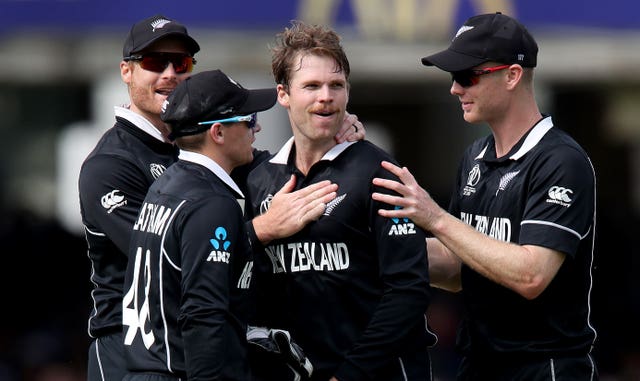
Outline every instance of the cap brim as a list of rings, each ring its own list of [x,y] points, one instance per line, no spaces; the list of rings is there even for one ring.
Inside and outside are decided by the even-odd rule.
[[[423,65],[428,66],[435,66],[447,72],[455,72],[470,69],[487,61],[486,58],[475,57],[459,53],[448,49],[421,59]]]
[[[236,114],[241,115],[245,115],[267,110],[273,107],[277,99],[277,91],[275,87],[274,88],[260,89],[256,89],[248,90],[249,95],[248,95],[247,99],[240,109],[235,112]]]

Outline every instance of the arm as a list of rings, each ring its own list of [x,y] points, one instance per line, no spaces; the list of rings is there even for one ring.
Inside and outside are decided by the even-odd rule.
[[[132,228],[137,218],[139,209],[151,183],[135,164],[121,157],[110,155],[97,155],[84,163],[79,178],[79,192],[83,222],[87,228],[102,233],[117,246],[120,252],[127,256]]]
[[[250,302],[249,289],[240,286],[241,275],[251,261],[251,257],[244,229],[244,219],[238,206],[232,198],[220,197],[210,197],[193,202],[191,206],[187,205],[183,211],[184,218],[177,219],[175,224],[179,241],[179,248],[181,287],[175,292],[181,292],[180,303],[178,307],[178,323],[184,345],[185,362],[188,379],[225,379],[230,370],[242,372],[245,365],[244,361],[245,329],[236,323],[244,319]]]
[[[287,237],[301,230],[304,226],[320,217],[324,211],[327,203],[336,197],[337,184],[332,184],[328,181],[318,182],[294,192],[296,178],[292,175],[290,179],[274,196],[270,206],[266,213],[256,217],[252,221],[254,232],[260,243],[265,244],[275,239]]]
[[[403,196],[394,196],[377,193],[372,194],[373,199],[402,207],[396,210],[380,210],[381,215],[387,217],[408,217],[421,227],[431,232],[447,250],[454,254],[463,262],[484,276],[512,290],[529,299],[534,299],[547,287],[563,263],[565,255],[557,251],[533,245],[520,245],[496,240],[479,232],[440,208],[425,190],[419,186],[407,168],[402,168],[383,161],[382,166],[400,178],[400,182],[378,178],[373,180],[374,184],[396,191]]]
[[[430,285],[452,292],[458,292],[462,289],[460,276],[461,268],[461,263],[460,259],[436,238],[426,238],[427,245]]]

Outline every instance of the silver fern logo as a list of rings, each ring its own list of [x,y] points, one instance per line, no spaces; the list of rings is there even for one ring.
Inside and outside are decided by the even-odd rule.
[[[517,171],[509,172],[502,176],[501,180],[500,178],[499,186],[496,192],[496,196],[500,191],[504,191],[509,183],[513,180],[520,171],[519,170]]]
[[[323,215],[328,216],[332,213],[332,212],[338,205],[346,196],[346,193],[342,195],[337,197],[328,203],[327,204],[324,212]]]
[[[164,26],[172,21],[165,19],[161,18],[161,19],[154,20],[151,24],[154,33],[157,30],[155,29],[160,29],[164,27]]]

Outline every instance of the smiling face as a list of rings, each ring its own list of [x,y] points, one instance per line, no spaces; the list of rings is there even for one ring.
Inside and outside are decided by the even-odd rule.
[[[465,121],[473,124],[485,122],[491,124],[502,118],[507,112],[510,106],[508,99],[510,93],[507,89],[507,82],[509,70],[500,70],[479,76],[475,78],[475,83],[467,87],[464,87],[454,80],[450,89],[451,94],[459,98]],[[490,67],[494,67],[498,64],[488,62],[473,69],[478,70]]]
[[[189,77],[190,73],[184,73],[180,74],[176,73],[172,64],[169,64],[163,72],[159,73],[143,69],[138,62],[134,61],[125,62],[123,60],[120,65],[122,79],[128,85],[131,105],[129,109],[145,117],[166,135],[168,131],[165,125],[160,119],[161,107],[166,98],[180,82]],[[169,38],[165,38],[156,42],[140,53],[156,52],[179,53],[189,54],[189,53],[183,41],[179,39]]]
[[[294,61],[300,64],[293,67],[288,86],[278,85],[278,102],[288,110],[289,116],[296,142],[306,141],[315,145],[319,144],[332,146],[334,142],[334,137],[342,125],[348,101],[348,84],[343,71],[336,72],[336,62],[330,57],[311,54],[302,55],[300,52]]]

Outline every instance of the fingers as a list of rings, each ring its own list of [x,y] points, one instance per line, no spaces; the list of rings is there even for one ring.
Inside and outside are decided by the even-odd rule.
[[[332,184],[329,180],[325,180],[307,186],[292,193],[302,197],[308,198],[307,197],[311,196],[311,198],[318,198],[329,192],[337,191],[337,184]]]
[[[322,202],[318,202],[311,205],[309,205],[307,210],[301,217],[301,222],[304,226],[309,222],[317,220],[322,216],[325,211],[326,207],[326,203]]]
[[[400,183],[394,180],[385,179],[381,178],[374,178],[372,182],[374,185],[388,189],[394,191],[398,193],[403,194],[403,188],[404,190],[403,184]]]
[[[353,114],[345,113],[345,117],[343,123],[339,132],[335,135],[335,139],[337,143],[341,143],[347,141],[356,141],[364,139],[365,135],[364,125],[358,121],[357,116]]]
[[[413,181],[415,180],[413,176],[406,167],[400,167],[390,162],[386,161],[382,161],[381,166],[393,174],[400,178],[403,183],[407,184],[407,181]]]

